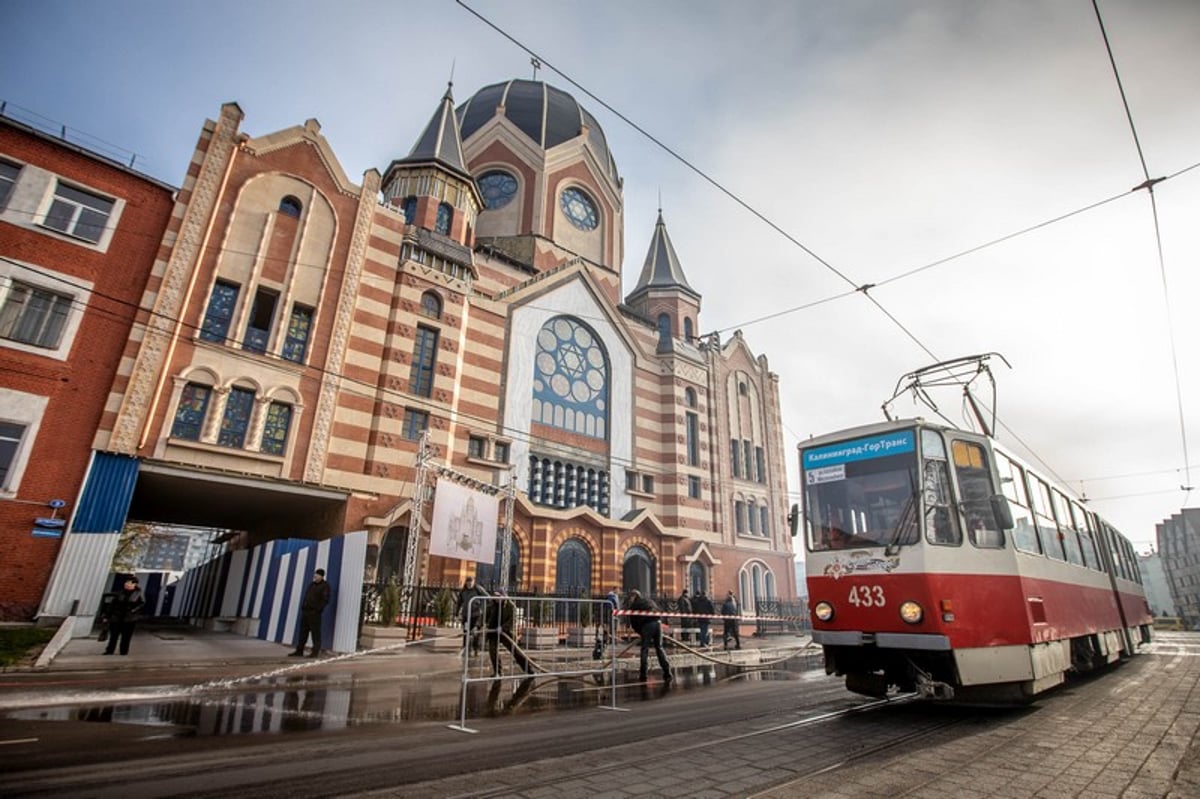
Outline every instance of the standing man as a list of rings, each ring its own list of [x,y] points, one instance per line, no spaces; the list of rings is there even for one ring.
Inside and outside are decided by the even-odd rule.
[[[613,627],[614,612],[620,608],[620,604],[618,588],[614,586],[608,593],[605,598],[605,604],[603,608],[602,629],[602,639],[606,645],[610,643]]]
[[[685,631],[692,625],[693,618],[689,618],[693,608],[688,591],[685,587],[681,593],[677,601],[677,609],[680,614],[679,621],[679,642],[687,642],[689,634]]]
[[[464,642],[464,648],[469,648],[468,654],[477,654],[480,645],[479,631],[483,626],[484,621],[485,607],[484,603],[476,603],[472,607],[471,598],[478,596],[488,596],[487,591],[476,585],[473,577],[467,576],[459,593],[457,603],[457,610],[463,628]]]
[[[703,590],[699,590],[692,601],[692,612],[700,615],[696,622],[699,629],[699,644],[704,647],[710,646],[710,616],[716,612],[712,601],[708,598]]]
[[[289,656],[303,656],[306,643],[311,633],[313,643],[310,657],[319,657],[322,644],[322,614],[330,599],[331,590],[329,585],[325,580],[325,569],[317,569],[314,573],[312,581],[306,589],[301,604],[301,617],[299,631],[299,641],[296,648]]]
[[[123,590],[114,597],[105,610],[105,615],[109,629],[109,637],[104,655],[112,655],[117,651],[118,641],[120,646],[120,655],[128,655],[130,644],[144,601],[137,576],[131,576],[124,582]]]
[[[741,650],[739,624],[740,608],[733,591],[730,590],[721,608],[721,613],[724,617],[723,642],[725,651],[729,649],[729,641],[731,636],[736,644],[735,649]]]
[[[647,678],[648,658],[649,647],[653,646],[662,672],[664,682],[671,683],[673,676],[662,646],[662,634],[660,618],[655,615],[637,613],[629,616],[629,624],[639,636],[641,641],[640,656],[640,669],[639,682],[645,682]],[[653,601],[643,596],[636,588],[629,592],[628,610],[633,611],[651,612],[660,610]]]

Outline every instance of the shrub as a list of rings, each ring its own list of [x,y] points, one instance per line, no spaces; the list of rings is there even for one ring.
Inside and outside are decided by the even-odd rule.
[[[384,587],[380,600],[380,613],[383,625],[389,627],[395,624],[400,608],[401,599],[399,586],[394,575]]]

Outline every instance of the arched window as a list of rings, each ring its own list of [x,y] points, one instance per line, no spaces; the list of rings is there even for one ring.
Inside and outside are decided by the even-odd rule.
[[[601,342],[591,329],[572,317],[560,316],[548,321],[537,334],[534,365],[532,421],[593,438],[605,439],[607,435],[607,415],[608,361]]]
[[[410,225],[414,223],[417,206],[417,199],[414,195],[404,198],[403,205],[403,211],[405,223]]]
[[[451,206],[444,202],[438,205],[437,213],[435,231],[444,235],[449,235],[451,227],[451,223],[453,214]]]
[[[694,335],[693,322],[689,317],[685,317],[683,321],[684,329],[684,340],[690,343],[694,340]]]
[[[697,393],[693,388],[689,387],[685,389],[684,395],[686,407],[695,408],[697,405]]]
[[[555,589],[559,596],[577,597],[583,594],[591,594],[591,553],[585,544],[576,538],[570,538],[561,545],[557,553]]]
[[[302,203],[294,196],[289,195],[282,198],[280,202],[279,209],[279,213],[292,217],[297,218],[301,215],[302,207]]]
[[[656,573],[654,560],[649,552],[641,545],[635,545],[625,552],[623,566],[623,589],[627,592],[636,588],[646,596],[652,596],[656,590]]]
[[[660,313],[657,318],[657,323],[658,333],[660,341],[665,341],[670,339],[672,335],[672,329],[671,320],[668,314],[664,313]]]
[[[441,299],[437,293],[432,291],[427,291],[422,295],[421,302],[421,313],[425,316],[434,319],[440,319],[442,312],[442,303]]]
[[[708,571],[705,565],[697,561],[695,561],[690,564],[688,571],[688,584],[693,597],[702,593],[708,594]]]

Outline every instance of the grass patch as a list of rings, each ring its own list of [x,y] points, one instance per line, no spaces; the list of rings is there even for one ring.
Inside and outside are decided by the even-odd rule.
[[[0,666],[5,668],[17,665],[38,654],[45,645],[49,642],[56,632],[55,628],[37,627],[25,627],[0,627]]]

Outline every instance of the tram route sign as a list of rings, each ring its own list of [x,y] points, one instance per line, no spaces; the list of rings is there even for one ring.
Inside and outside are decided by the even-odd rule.
[[[913,430],[902,430],[804,450],[803,455],[803,466],[806,472],[827,468],[852,462],[890,456],[915,451],[915,434]]]

